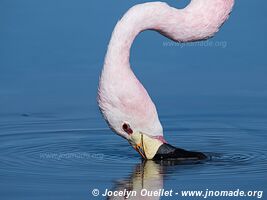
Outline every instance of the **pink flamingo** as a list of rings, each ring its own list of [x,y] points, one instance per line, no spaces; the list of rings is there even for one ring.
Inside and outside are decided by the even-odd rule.
[[[163,137],[163,129],[158,117],[156,108],[146,90],[137,78],[131,69],[129,61],[130,49],[135,37],[141,32],[145,30],[154,30],[171,39],[178,42],[188,42],[202,40],[212,37],[218,31],[220,27],[227,19],[233,7],[234,0],[191,0],[191,2],[185,9],[176,9],[163,2],[153,2],[136,5],[129,9],[116,26],[112,34],[106,55],[102,72],[99,83],[98,94],[98,103],[103,116],[112,130],[127,140],[139,153],[145,159],[163,159],[167,158],[184,159],[203,159],[207,157],[201,152],[193,152],[173,147],[166,142]]]

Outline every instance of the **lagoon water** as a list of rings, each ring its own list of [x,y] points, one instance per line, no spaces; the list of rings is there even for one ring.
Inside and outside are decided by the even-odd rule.
[[[218,191],[223,190],[264,191],[255,193],[255,197],[231,197],[235,199],[266,199],[267,177],[267,136],[267,63],[264,51],[266,44],[266,29],[262,20],[266,18],[266,13],[262,11],[267,4],[255,5],[251,2],[237,2],[236,8],[229,21],[210,43],[184,46],[174,45],[164,45],[167,40],[158,34],[151,32],[142,33],[133,45],[131,61],[134,71],[148,90],[158,109],[166,140],[175,146],[191,150],[203,151],[210,156],[210,160],[194,163],[157,162],[143,162],[127,142],[110,131],[99,113],[96,102],[97,83],[110,34],[116,21],[127,8],[142,1],[127,2],[123,1],[105,2],[106,6],[101,8],[101,1],[47,1],[4,1],[0,1],[0,44],[0,198],[6,200],[21,199],[123,199],[123,197],[105,197],[101,195],[107,189],[111,191],[139,191],[143,188],[150,190],[173,190],[179,194],[172,197],[163,197],[159,199],[203,199],[203,197],[186,198],[180,196],[182,190]],[[250,35],[255,33],[256,29],[259,42],[254,42]],[[100,196],[94,198],[91,192],[99,188]],[[247,16],[247,7],[258,9]],[[228,199],[224,197],[207,197],[213,199]],[[176,1],[168,1],[172,6],[176,5]],[[177,6],[183,6],[187,1],[183,1]],[[136,200],[142,197],[131,197]]]
[[[0,192],[3,199],[92,199],[92,190],[98,188],[102,194],[107,189],[115,191],[120,191],[124,189],[138,191],[142,188],[153,190],[162,189],[179,191],[186,190],[245,190],[266,191],[267,154],[266,147],[266,128],[267,121],[262,115],[232,115],[220,114],[198,115],[167,115],[162,117],[162,121],[165,126],[165,132],[167,140],[181,147],[194,150],[202,150],[212,157],[209,161],[198,163],[149,162],[144,163],[133,149],[123,140],[114,135],[96,117],[80,114],[67,116],[54,113],[19,113],[11,115],[1,116],[1,141],[0,154],[1,164],[0,168],[1,180],[1,187]],[[99,199],[106,199],[104,196]]]

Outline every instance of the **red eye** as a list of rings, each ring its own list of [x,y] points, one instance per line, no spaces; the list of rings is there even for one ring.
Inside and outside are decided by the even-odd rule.
[[[129,127],[129,125],[125,123],[124,123],[122,127],[124,131],[128,131],[127,130]]]
[[[125,123],[122,125],[122,129],[127,133],[130,134],[134,133],[133,132],[129,124]]]

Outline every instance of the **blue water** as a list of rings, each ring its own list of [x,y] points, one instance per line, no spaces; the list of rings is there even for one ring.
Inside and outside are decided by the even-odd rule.
[[[263,191],[262,199],[266,199],[267,173],[267,91],[266,28],[266,2],[257,3],[246,1],[238,1],[230,19],[207,47],[203,43],[193,46],[163,46],[168,40],[153,32],[142,33],[135,42],[132,49],[131,63],[136,74],[148,90],[157,107],[164,130],[166,140],[177,147],[204,152],[212,158],[200,163],[143,162],[127,142],[110,131],[99,113],[96,102],[97,84],[110,34],[117,20],[130,6],[144,1],[80,1],[76,2],[67,0],[50,1],[16,0],[1,0],[0,6],[0,198],[5,200],[18,199],[106,199],[106,197],[92,197],[92,190],[96,188],[102,193],[107,189],[114,191],[119,190],[162,189],[179,191],[184,190],[226,190]],[[174,6],[183,7],[187,2],[166,1]],[[178,196],[160,199],[192,199]],[[258,199],[254,197],[231,197],[235,199]],[[209,199],[229,199],[215,197]],[[257,35],[256,41],[252,35]]]
[[[196,164],[192,163],[181,164],[165,163],[149,163],[147,168],[137,154],[126,142],[113,134],[96,117],[80,114],[69,116],[43,112],[45,113],[31,113],[6,116],[1,122],[0,173],[1,173],[0,192],[3,199],[56,199],[92,199],[91,190],[98,187],[103,193],[106,188],[116,190],[130,187],[126,185],[134,185],[134,190],[141,186],[142,181],[147,183],[143,188],[151,189],[151,185],[157,180],[155,188],[175,189],[176,191],[185,190],[237,190],[257,190],[266,191],[267,154],[266,143],[267,120],[265,116],[249,115],[213,114],[205,115],[167,115],[162,117],[162,121],[165,127],[166,140],[181,147],[194,150],[202,150],[212,157],[211,160]],[[149,174],[143,178],[142,174]]]

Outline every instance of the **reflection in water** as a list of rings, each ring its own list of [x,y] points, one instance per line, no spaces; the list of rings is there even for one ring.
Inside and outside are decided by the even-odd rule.
[[[175,165],[194,164],[199,164],[205,161],[190,161],[168,160],[155,161],[151,160],[143,160],[142,162],[136,165],[130,177],[124,179],[116,181],[115,185],[111,191],[105,193],[109,195],[108,199],[126,199],[124,198],[131,199],[160,199],[161,196],[169,196],[171,195],[169,190],[164,190],[163,184],[164,176],[166,176],[170,173],[167,173],[168,167]],[[122,192],[120,193],[124,195],[118,195],[118,192]]]
[[[179,134],[170,134],[170,140],[182,147],[189,147],[193,150],[198,149],[206,149],[205,153],[209,155],[211,159],[197,163],[165,160],[156,162],[152,161],[142,162],[136,165],[140,157],[122,140],[117,140],[115,136],[105,129],[87,129],[88,120],[85,118],[51,117],[55,115],[32,114],[27,117],[18,115],[6,117],[0,121],[0,174],[1,178],[0,185],[0,194],[5,194],[2,199],[14,199],[16,194],[23,196],[28,200],[29,194],[35,193],[32,199],[38,196],[39,199],[47,199],[47,197],[55,196],[59,199],[68,199],[72,197],[79,199],[88,199],[88,189],[100,188],[101,194],[114,183],[112,191],[136,191],[136,195],[128,199],[160,199],[160,196],[146,197],[140,196],[141,189],[157,192],[173,188],[177,192],[183,189],[195,190],[200,188],[204,190],[209,189],[227,190],[239,188],[245,190],[265,190],[266,186],[267,159],[266,144],[266,118],[257,118],[253,121],[241,118],[235,119],[229,119],[236,127],[230,123],[218,124],[216,120],[209,118],[200,120],[184,119],[182,123],[189,129],[167,129],[167,132],[179,132]],[[166,125],[175,127],[176,119],[170,118]],[[127,197],[112,196],[108,199],[123,199]],[[134,167],[133,172],[127,177],[123,177]],[[98,124],[93,118],[88,121],[92,124]]]
[[[113,199],[115,200],[128,198],[126,199],[160,199],[160,196],[154,196],[156,195],[148,196],[150,194],[147,194],[147,196],[141,196],[141,192],[144,193],[147,191],[152,192],[161,192],[163,188],[163,176],[164,166],[151,160],[147,160],[149,161],[144,161],[136,165],[130,177],[123,180],[117,181],[116,182],[114,187],[112,190],[113,192],[122,191],[124,192],[125,196],[121,196],[119,197],[114,194],[110,197],[107,198],[109,199]],[[147,190],[142,190],[145,189]]]

